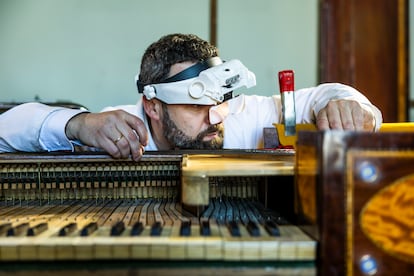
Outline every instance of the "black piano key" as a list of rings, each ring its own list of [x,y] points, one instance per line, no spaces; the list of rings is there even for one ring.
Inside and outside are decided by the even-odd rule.
[[[40,223],[32,227],[30,227],[27,231],[27,236],[35,236],[47,230],[48,228],[48,224],[46,223]]]
[[[209,222],[208,220],[203,220],[202,222],[201,220],[200,231],[200,235],[205,236],[209,236],[211,235],[211,231],[210,227]]]
[[[151,226],[150,235],[153,236],[160,236],[162,231],[162,226],[160,222],[156,222]]]
[[[250,235],[254,237],[259,237],[260,235],[260,230],[258,226],[255,222],[251,221],[249,221],[246,226],[247,229]]]
[[[142,223],[143,222],[136,222],[133,226],[131,230],[131,236],[137,236],[141,234],[144,228],[144,227]]]
[[[28,228],[29,228],[29,223],[23,223],[15,227],[10,228],[7,232],[7,236],[20,236],[24,233],[26,233]]]
[[[217,201],[217,208],[216,206],[217,211],[215,211],[216,219],[216,220],[219,225],[225,225],[226,219],[226,208],[224,203],[220,201]]]
[[[232,221],[231,220],[228,224],[229,232],[230,230],[231,235],[235,237],[239,237],[241,236],[240,229],[237,223],[238,222]]]
[[[273,219],[277,225],[290,225],[291,223],[283,217],[277,214],[273,217]]]
[[[180,228],[180,236],[190,236],[191,234],[191,225],[190,221],[182,221]]]
[[[1,236],[5,235],[8,231],[8,230],[12,228],[12,224],[10,223],[3,223],[5,224],[1,224],[0,227],[0,236]]]
[[[112,226],[110,235],[113,236],[120,236],[123,232],[125,229],[125,225],[123,221],[120,221],[118,222],[114,225]]]
[[[57,235],[61,236],[65,236],[69,235],[75,231],[76,231],[77,228],[77,224],[72,222],[73,223],[70,223],[66,225],[59,230],[59,234]]]
[[[274,236],[280,236],[280,231],[278,226],[274,221],[270,220],[266,220],[264,225],[266,230],[269,234],[269,235]]]
[[[80,235],[83,236],[88,236],[94,232],[98,229],[98,226],[96,222],[91,222],[82,229]]]

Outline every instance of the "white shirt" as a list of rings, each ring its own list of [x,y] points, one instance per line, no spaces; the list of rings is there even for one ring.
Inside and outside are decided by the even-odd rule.
[[[74,149],[73,145],[77,141],[69,141],[65,134],[66,123],[74,116],[85,111],[56,107],[52,107],[37,103],[27,103],[15,107],[0,115],[0,152],[24,151],[28,152],[70,150]],[[273,123],[282,123],[282,106],[279,94],[273,97],[240,95],[228,101],[229,107],[229,114],[224,120],[224,149],[255,149],[263,146],[263,128],[268,127],[273,127]],[[363,95],[352,87],[335,83],[324,84],[311,88],[296,90],[295,95],[296,119],[297,123],[315,123],[316,114],[331,100],[340,99],[356,100],[365,108],[372,111],[376,120],[376,130],[378,130],[382,122],[381,112]],[[148,123],[143,109],[142,100],[139,100],[136,105],[125,105],[106,108],[102,111],[121,109],[135,115],[143,120],[148,130]],[[148,133],[148,144],[145,151],[158,150],[150,133]]]

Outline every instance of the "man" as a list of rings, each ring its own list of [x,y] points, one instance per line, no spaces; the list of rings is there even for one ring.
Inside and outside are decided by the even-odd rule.
[[[229,78],[230,84],[206,91],[199,87],[204,85],[213,87],[216,83],[207,78],[214,76],[216,68],[220,69],[219,76],[233,70],[244,69],[243,65],[233,61],[221,64],[216,47],[194,35],[172,34],[163,37],[148,47],[142,58],[140,73],[137,82],[139,91],[145,95],[134,105],[120,106],[106,109],[100,113],[90,113],[32,103],[17,106],[0,116],[0,151],[40,151],[73,150],[73,144],[80,144],[103,149],[115,158],[126,158],[130,156],[135,160],[139,160],[145,150],[165,150],[191,148],[201,149],[232,148],[249,149],[262,147],[263,141],[263,128],[282,121],[282,109],[280,96],[269,97],[240,95],[223,103],[224,93],[231,89],[232,84],[242,80],[248,82],[252,72],[247,72],[247,76],[236,78]],[[382,122],[381,112],[360,93],[351,87],[339,84],[323,84],[313,88],[299,90],[295,92],[296,118],[297,123],[315,123],[319,129],[365,130],[370,131],[378,129]]]

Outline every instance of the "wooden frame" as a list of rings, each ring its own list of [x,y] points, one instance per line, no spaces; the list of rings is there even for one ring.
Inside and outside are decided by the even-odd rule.
[[[412,239],[407,236],[394,237],[391,244],[383,243],[375,236],[382,226],[388,227],[382,234],[402,233],[399,228],[403,224],[393,224],[403,217],[404,212],[389,212],[393,208],[403,206],[402,210],[411,212],[411,206],[404,203],[404,199],[394,195],[399,193],[414,199],[414,169],[412,165],[414,161],[414,133],[367,133],[333,132],[305,132],[299,135],[296,160],[297,177],[296,181],[297,201],[296,209],[302,220],[302,228],[314,237],[319,240],[318,263],[318,275],[408,275],[414,270],[414,251],[402,254],[400,250],[402,244],[408,245]],[[381,223],[377,224],[378,218],[373,217],[373,212],[388,212],[389,215],[381,217]],[[369,271],[365,271],[367,262],[372,265]],[[364,220],[368,213],[371,218]],[[410,187],[410,193],[404,187]]]
[[[408,95],[408,4],[407,0],[389,1],[385,0],[371,1],[346,0],[320,0],[320,82],[341,82],[353,86],[365,94],[383,112],[384,122],[402,122],[407,121],[409,104]]]

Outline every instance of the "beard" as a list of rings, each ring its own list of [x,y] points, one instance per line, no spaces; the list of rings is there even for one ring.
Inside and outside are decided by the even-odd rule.
[[[167,108],[164,104],[163,106],[164,116],[163,123],[164,135],[168,141],[174,148],[181,149],[223,149],[224,131],[224,127],[222,123],[214,125],[210,125],[207,129],[199,133],[196,138],[192,138],[187,135],[181,130],[177,126],[170,118]],[[214,132],[217,132],[217,137],[211,140],[207,141],[203,141],[204,137]]]

